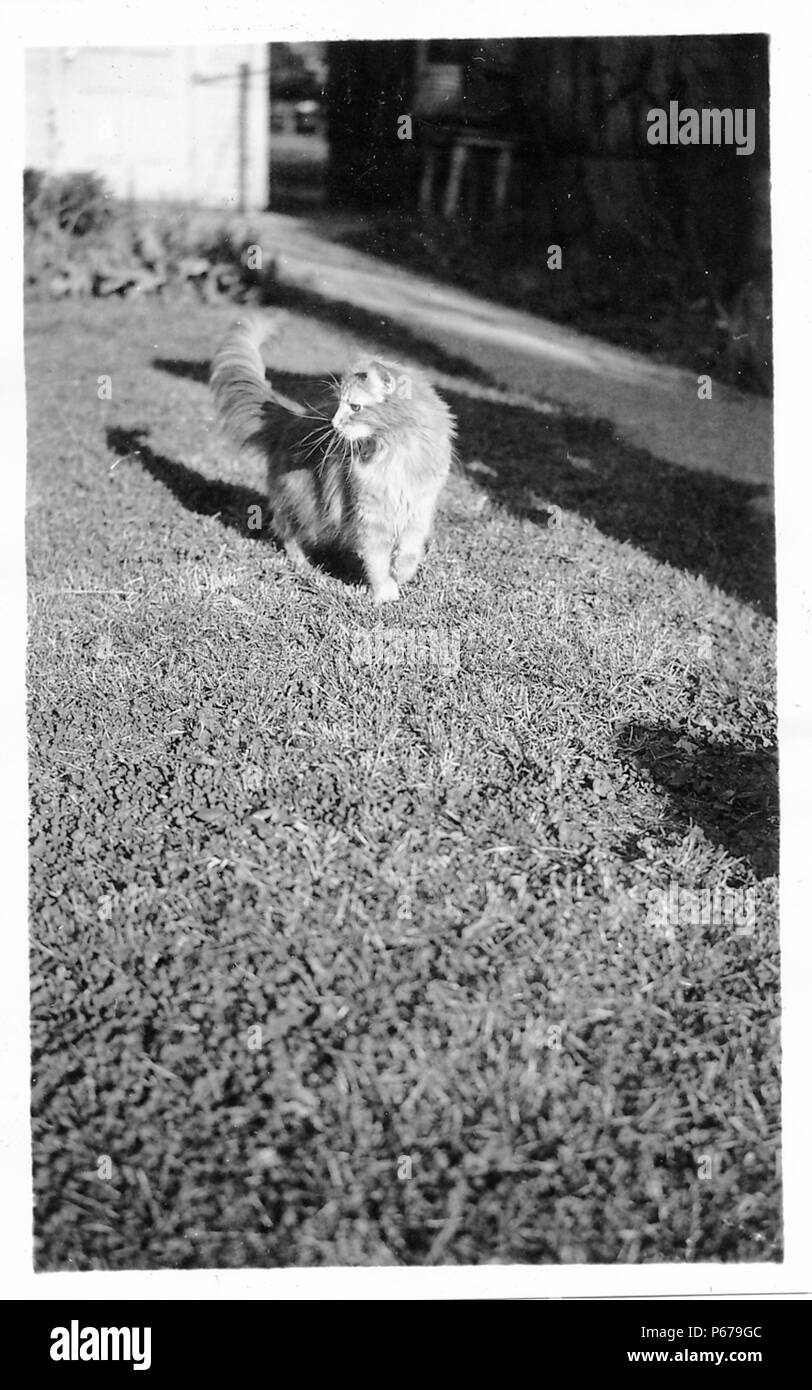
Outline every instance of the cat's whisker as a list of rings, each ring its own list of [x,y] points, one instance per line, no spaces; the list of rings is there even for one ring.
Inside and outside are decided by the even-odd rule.
[[[301,456],[303,462],[309,466],[315,466],[319,472],[323,466],[323,462],[328,456],[323,453],[319,454],[315,461],[315,464],[311,464],[312,455],[317,452],[318,446],[315,446],[310,452]]]
[[[322,448],[323,441],[317,440],[307,449],[300,449],[297,451],[300,457],[305,461],[309,459]]]
[[[338,438],[332,430],[331,433],[332,437],[327,444],[321,457],[318,461],[316,466],[316,470],[320,475],[329,461],[335,454],[337,439]]]
[[[329,436],[329,431],[314,431],[312,434],[305,437],[300,441],[300,448],[310,444],[310,453],[312,449],[321,445],[326,441]],[[312,438],[315,434],[315,439]]]
[[[299,442],[299,448],[302,449],[306,443],[310,443],[311,439],[316,438],[316,443],[325,437],[322,431],[312,430],[311,429],[310,434],[303,435]]]
[[[332,429],[331,422],[321,416],[318,423],[305,437],[308,438],[313,434],[315,434],[321,428],[326,430]],[[316,418],[315,416],[310,418]]]
[[[349,460],[351,463],[352,451],[352,443],[343,437],[339,437],[338,442],[339,449],[337,449],[338,461],[342,468],[346,469]]]
[[[322,447],[332,432],[329,427],[319,430],[314,430],[304,437],[300,443],[300,449],[302,449],[312,440],[310,447],[305,450],[304,456],[308,457],[317,449]]]

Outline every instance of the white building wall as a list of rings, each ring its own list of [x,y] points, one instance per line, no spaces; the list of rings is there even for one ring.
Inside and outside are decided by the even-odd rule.
[[[248,65],[246,163],[246,208],[265,208],[268,194],[268,110],[267,45],[248,45],[193,47],[33,49],[26,54],[26,165],[58,173],[90,169],[102,175],[116,195],[188,201],[208,206],[236,205],[238,195],[239,133],[239,65]]]

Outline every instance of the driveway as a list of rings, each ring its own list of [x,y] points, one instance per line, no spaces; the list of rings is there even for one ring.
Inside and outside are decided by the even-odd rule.
[[[329,299],[347,302],[405,325],[450,354],[467,359],[505,388],[560,405],[570,413],[612,420],[619,438],[670,463],[764,486],[765,494],[756,500],[761,507],[770,506],[773,476],[772,405],[766,398],[745,394],[714,380],[710,401],[697,398],[697,377],[687,370],[661,364],[550,321],[497,304],[389,264],[336,243],[301,219],[269,213],[263,221],[281,283],[308,289]]]

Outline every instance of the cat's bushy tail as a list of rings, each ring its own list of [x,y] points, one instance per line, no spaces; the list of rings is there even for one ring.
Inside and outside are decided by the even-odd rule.
[[[215,354],[210,373],[210,384],[221,421],[229,434],[240,447],[257,445],[266,437],[274,415],[280,410],[297,415],[305,413],[305,408],[274,390],[266,380],[264,363],[259,350],[264,342],[279,332],[280,318],[253,312],[244,315],[231,326]]]

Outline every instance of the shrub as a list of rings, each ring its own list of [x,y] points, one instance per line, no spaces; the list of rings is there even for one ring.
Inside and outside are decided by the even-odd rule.
[[[23,172],[26,283],[54,297],[91,295],[128,297],[171,289],[192,292],[208,301],[224,294],[239,301],[256,296],[263,302],[273,302],[276,292],[274,263],[264,267],[247,253],[261,238],[242,217],[190,210],[149,212],[139,207],[116,204],[100,177],[89,172],[56,177],[30,167]]]
[[[60,175],[47,175],[38,170],[30,168],[24,171],[23,184],[25,218],[29,226],[39,227],[49,222],[71,235],[81,237],[93,232],[99,232],[108,226],[112,218],[111,195],[102,178],[95,173],[82,171]]]

